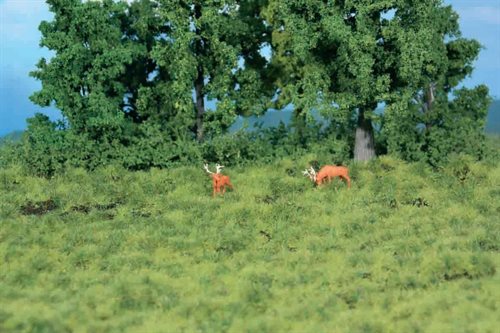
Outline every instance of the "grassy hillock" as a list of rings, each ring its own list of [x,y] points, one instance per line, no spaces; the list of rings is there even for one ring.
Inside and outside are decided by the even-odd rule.
[[[90,173],[77,168],[48,180],[24,176],[15,168],[0,170],[0,332],[387,332],[496,332],[499,326],[500,266],[500,167],[494,163],[474,163],[460,156],[446,169],[436,172],[421,164],[409,164],[386,157],[365,165],[350,165],[353,185],[349,190],[339,181],[317,189],[300,174],[313,155],[297,161],[286,160],[265,166],[226,168],[236,189],[223,197],[211,198],[211,183],[200,166],[132,173],[112,166]]]

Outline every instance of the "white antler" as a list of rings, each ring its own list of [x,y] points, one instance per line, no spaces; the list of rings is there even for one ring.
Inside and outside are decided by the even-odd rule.
[[[216,164],[216,173],[219,174],[224,166],[220,165],[221,164]]]
[[[313,181],[316,181],[316,176],[317,176],[316,172],[312,166],[309,169],[311,177],[312,182]]]
[[[212,174],[214,173],[212,172],[208,169],[208,164],[204,164],[204,169],[205,169],[207,173]]]
[[[303,175],[309,177],[311,181],[315,181],[316,177],[316,173],[312,167],[308,168],[310,169],[306,169],[303,171]]]

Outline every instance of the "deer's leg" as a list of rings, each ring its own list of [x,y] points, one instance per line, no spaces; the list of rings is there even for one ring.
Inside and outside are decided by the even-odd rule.
[[[349,176],[345,175],[346,176],[341,176],[341,178],[345,180],[347,184],[347,187],[350,188],[351,186],[351,182]]]

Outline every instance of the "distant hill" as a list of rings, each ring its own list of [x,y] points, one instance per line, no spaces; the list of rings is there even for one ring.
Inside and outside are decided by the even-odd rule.
[[[494,100],[491,105],[489,111],[487,118],[486,127],[486,132],[489,133],[495,133],[500,134],[500,100]]]
[[[9,133],[4,136],[0,137],[0,145],[7,142],[16,142],[20,141],[24,132],[22,131],[14,131],[10,133]]]
[[[264,115],[258,117],[254,116],[248,117],[238,117],[234,124],[230,127],[229,131],[232,132],[236,131],[246,126],[247,130],[251,131],[260,127],[263,128],[267,128],[276,127],[283,123],[288,126],[292,121],[293,109],[294,108],[288,107],[283,110],[279,110],[271,109],[267,111]],[[317,112],[313,112],[312,116],[317,122],[322,123],[326,123],[326,120]]]
[[[263,115],[258,117],[254,116],[248,117],[238,117],[235,122],[230,128],[230,132],[236,131],[245,127],[250,131],[259,127],[265,128],[276,127],[282,122],[287,125],[291,122],[292,116],[292,110],[289,109],[281,111],[275,110],[270,110]]]
[[[282,121],[286,126],[291,122],[293,109],[288,108],[282,111],[274,110],[270,110],[262,116],[258,117],[238,117],[234,124],[230,128],[230,133],[240,129],[246,125],[248,130],[257,129],[255,128],[262,126],[262,128],[277,127]],[[492,134],[500,134],[500,100],[494,100],[491,105],[488,113],[486,125],[486,132]],[[0,145],[6,142],[15,142],[20,141],[23,133],[23,131],[14,131],[0,138]],[[322,122],[325,120],[318,114],[313,114],[313,116],[318,122]]]
[[[238,117],[235,123],[230,127],[230,131],[233,132],[240,129],[245,125],[246,125],[249,131],[259,126],[263,128],[276,127],[282,122],[286,125],[288,125],[292,118],[292,109],[289,108],[282,111],[275,110],[271,110],[262,116],[258,117],[253,116],[251,117]],[[494,100],[490,107],[487,118],[486,125],[486,133],[500,134],[500,100]],[[314,114],[313,117],[320,122],[325,120],[318,114]]]

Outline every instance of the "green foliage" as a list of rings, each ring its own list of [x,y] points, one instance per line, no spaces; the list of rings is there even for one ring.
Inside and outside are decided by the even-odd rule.
[[[282,123],[278,126],[253,132],[240,131],[219,136],[205,142],[202,147],[202,154],[205,161],[222,163],[226,165],[253,164],[271,163],[284,158],[299,159],[314,153],[323,163],[347,163],[351,158],[350,147],[345,140],[326,131],[322,131],[318,126],[307,126],[300,137],[294,131]]]
[[[484,158],[485,154],[485,136],[484,132],[486,117],[491,100],[488,94],[488,88],[483,85],[472,89],[463,88],[455,92],[455,97],[444,110],[434,110],[433,112],[439,113],[435,121],[425,134],[426,145],[425,149],[429,160],[432,164],[437,164],[445,159],[449,154],[456,153],[461,153],[476,157],[478,159]]]
[[[485,160],[493,164],[500,160],[500,135],[490,135],[492,134],[486,136],[486,156]]]
[[[266,332],[370,331],[389,332],[411,331],[496,332],[499,323],[497,313],[500,233],[498,228],[500,167],[498,163],[479,163],[466,156],[457,156],[439,173],[424,163],[408,163],[392,157],[376,159],[367,164],[349,164],[354,185],[348,191],[340,181],[316,189],[300,172],[312,161],[323,157],[312,154],[262,165],[228,167],[223,171],[230,176],[236,190],[218,198],[211,198],[211,181],[200,166],[130,172],[119,166],[98,167],[92,173],[80,168],[69,168],[49,179],[23,175],[19,168],[0,169],[0,255],[2,262],[0,273],[0,330],[5,332],[24,331],[161,332],[167,330],[181,331]]]
[[[285,157],[299,158],[309,153],[315,153],[324,163],[346,163],[350,157],[350,146],[339,136],[313,125],[306,127],[301,140],[291,128],[282,124],[278,127],[249,132],[242,130],[233,133],[223,134],[216,130],[220,127],[226,127],[229,122],[223,113],[215,113],[207,123],[207,138],[201,145],[196,143],[192,139],[171,141],[159,125],[148,121],[138,125],[125,145],[117,140],[91,140],[87,133],[77,134],[73,131],[66,131],[63,124],[51,122],[47,117],[40,114],[33,118],[29,119],[30,125],[26,132],[24,141],[20,144],[2,146],[1,162],[4,167],[18,163],[22,164],[28,174],[50,177],[58,173],[63,173],[66,167],[82,167],[88,170],[111,164],[124,167],[129,170],[146,170],[152,168],[169,168],[180,165],[200,164],[204,161],[222,163],[229,166],[251,163],[269,163]]]
[[[10,167],[14,165],[22,163],[20,159],[21,145],[18,141],[17,143],[7,141],[0,144],[0,168],[5,168]]]
[[[236,113],[249,115],[264,109],[262,104],[271,92],[265,90],[261,81],[260,71],[264,68],[266,61],[259,52],[266,35],[264,23],[259,17],[260,2],[241,4],[237,1],[216,2],[203,2],[192,0],[181,4],[176,1],[163,0],[158,2],[158,17],[170,28],[164,36],[157,36],[160,41],[153,49],[152,58],[168,75],[168,79],[162,81],[169,87],[163,99],[173,105],[173,109],[180,109],[190,113],[195,112],[196,122],[194,128],[198,140],[202,140],[206,135],[205,131],[214,132],[213,120],[205,130],[205,117],[222,119],[231,117]],[[218,101],[217,113],[209,114],[205,112],[205,102],[206,98]],[[227,119],[215,131],[224,131]],[[193,90],[195,97],[193,101]]]
[[[387,116],[383,119],[382,138],[386,143],[387,151],[408,160],[425,160],[435,166],[444,163],[449,153],[464,153],[481,159],[484,154],[484,125],[490,101],[487,87],[481,85],[471,89],[457,88],[461,81],[472,73],[474,60],[478,57],[481,47],[478,41],[461,37],[458,22],[458,16],[451,7],[443,5],[441,1],[428,0],[417,4],[411,1],[403,2],[405,10],[398,11],[386,30],[392,45],[400,50],[401,56],[392,60],[396,70],[391,84],[394,93],[388,100]]]
[[[32,118],[28,118],[28,128],[24,135],[21,156],[21,162],[33,174],[39,176],[51,176],[55,173],[62,170],[64,166],[65,147],[64,132],[57,129],[57,125],[46,116],[38,113]]]
[[[45,146],[27,166],[35,174],[51,175],[65,164],[93,169],[103,164],[116,163],[133,170],[170,166],[177,163],[205,160],[218,160],[237,164],[260,157],[300,155],[309,150],[335,155],[336,160],[369,158],[375,153],[389,153],[411,161],[425,160],[436,166],[442,164],[449,153],[463,153],[484,159],[484,121],[490,99],[483,85],[470,90],[455,88],[470,74],[481,47],[477,41],[461,38],[457,14],[441,1],[368,1],[328,3],[314,0],[201,2],[193,0],[182,3],[169,0],[112,1],[47,0],[54,19],[40,23],[41,45],[55,52],[51,60],[41,59],[31,75],[42,82],[42,89],[30,98],[41,106],[56,105],[64,116],[64,126],[41,130],[49,134],[40,136],[26,147],[26,156],[39,147]],[[272,106],[279,109],[289,106],[294,108],[293,126],[264,131],[256,135],[225,135],[238,115],[260,115]],[[321,128],[311,115],[317,111],[329,121],[328,128]],[[388,107],[382,115],[373,113],[380,102]],[[206,113],[205,104],[208,100],[215,103],[215,108]],[[263,55],[270,51],[270,60]]]
[[[123,37],[124,33],[121,29],[126,7],[123,2],[117,3],[111,0],[82,2],[74,0],[48,0],[49,8],[55,14],[52,22],[43,21],[39,26],[43,36],[40,45],[55,52],[55,56],[48,60],[42,58],[37,65],[38,69],[30,74],[42,82],[42,89],[30,98],[36,103],[44,107],[54,103],[66,118],[72,130],[78,133],[87,133],[91,139],[105,138],[111,140],[119,136],[123,125],[123,119],[121,112],[124,102],[124,97],[128,89],[127,84],[123,78],[126,73],[126,66],[131,65],[138,55],[135,44]]]
[[[482,85],[472,89],[462,88],[454,91],[454,99],[448,102],[437,103],[433,106],[432,113],[433,120],[424,124],[425,114],[422,114],[419,106],[405,103],[403,98],[397,103],[393,103],[386,108],[383,128],[381,132],[381,139],[386,141],[387,149],[390,153],[411,161],[424,160],[435,166],[445,163],[450,154],[466,154],[482,160],[488,155],[484,130],[487,112],[491,101],[486,86]]]
[[[349,141],[329,130],[323,130],[313,127],[308,127],[307,140],[301,142],[291,129],[283,124],[278,127],[249,132],[242,130],[237,132],[214,136],[200,145],[196,144],[191,140],[171,142],[166,138],[158,125],[147,123],[141,124],[137,132],[126,147],[114,142],[98,142],[90,140],[83,135],[78,135],[60,130],[55,123],[50,122],[46,117],[40,115],[34,119],[43,120],[36,126],[32,125],[25,135],[25,140],[20,144],[11,144],[2,146],[0,153],[1,166],[23,165],[27,173],[50,177],[57,173],[63,173],[66,167],[81,167],[90,170],[109,164],[118,165],[130,170],[146,170],[152,168],[169,168],[180,165],[199,165],[203,162],[220,163],[228,166],[272,163],[283,158],[301,159],[314,154],[315,164],[349,164],[352,157]],[[498,140],[492,137],[485,143],[481,142],[482,134],[478,133],[478,142],[466,142],[460,147],[447,151],[448,156],[439,158],[439,162],[435,167],[443,167],[453,154],[463,154],[464,148],[470,147],[466,155],[470,158],[483,160],[494,165],[498,159]],[[398,156],[408,160],[428,162],[428,158],[420,143],[418,150],[411,149],[403,150],[404,146],[400,146],[399,155],[393,152],[391,156]],[[473,150],[477,146],[482,150]],[[438,151],[434,156],[440,156]],[[38,122],[30,120],[33,124]]]

